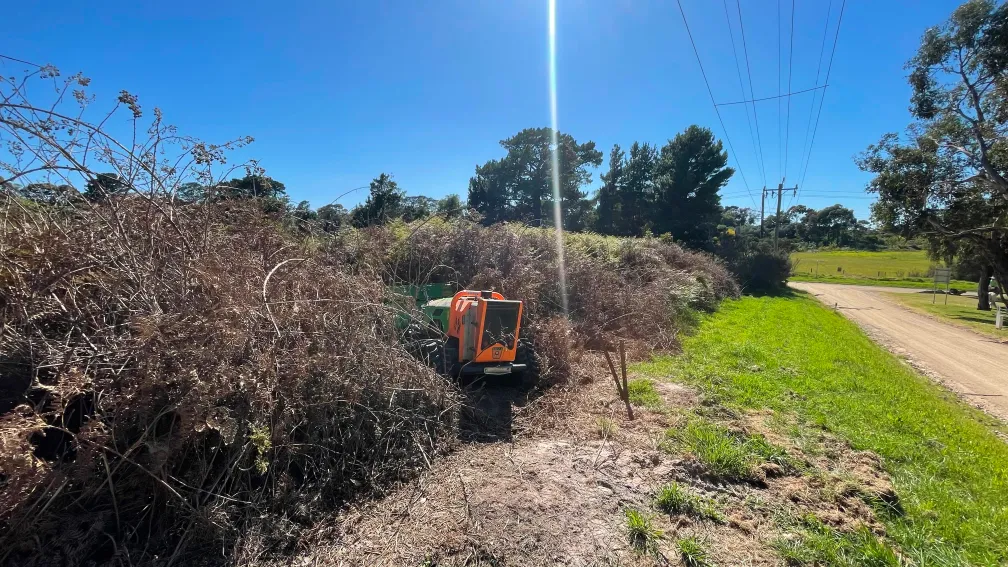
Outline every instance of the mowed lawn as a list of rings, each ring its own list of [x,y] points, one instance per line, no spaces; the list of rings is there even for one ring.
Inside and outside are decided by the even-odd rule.
[[[933,274],[930,270],[934,264],[923,250],[886,251],[873,252],[867,251],[833,250],[829,251],[797,252],[790,254],[793,266],[791,279],[798,281],[821,281],[831,283],[843,283],[900,287],[931,288],[933,284]],[[976,282],[954,281],[950,285],[963,290],[975,290],[977,286]]]
[[[697,384],[706,395],[733,408],[770,409],[797,420],[801,427],[820,427],[848,441],[855,448],[877,452],[892,478],[903,511],[880,511],[889,536],[915,565],[1002,565],[1008,558],[1008,447],[994,432],[1001,424],[962,403],[868,339],[853,323],[802,294],[790,297],[748,297],[724,303],[721,310],[704,318],[695,334],[684,339],[682,355],[659,358],[637,366],[635,371],[657,378]],[[800,427],[782,432],[799,437]]]
[[[936,316],[950,323],[970,329],[993,338],[1008,342],[1008,314],[1005,318],[1005,327],[999,330],[995,328],[995,311],[980,311],[976,309],[977,303],[977,297],[937,295],[934,299],[931,293],[888,293],[887,296],[900,303],[917,311]]]

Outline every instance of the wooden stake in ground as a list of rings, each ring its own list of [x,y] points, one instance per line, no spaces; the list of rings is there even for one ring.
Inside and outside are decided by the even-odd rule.
[[[624,346],[621,340],[620,345],[620,355],[622,375],[622,383],[608,350],[603,351],[607,360],[618,394],[625,404],[629,420],[633,420],[634,416],[629,399]]]

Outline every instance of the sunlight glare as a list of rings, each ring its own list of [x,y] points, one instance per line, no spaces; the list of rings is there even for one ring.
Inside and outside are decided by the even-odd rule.
[[[549,8],[549,79],[551,122],[551,180],[553,196],[553,213],[554,227],[558,258],[558,273],[562,305],[564,315],[568,317],[568,300],[566,286],[565,260],[563,246],[563,231],[559,172],[557,103],[556,84],[556,0],[548,0]]]

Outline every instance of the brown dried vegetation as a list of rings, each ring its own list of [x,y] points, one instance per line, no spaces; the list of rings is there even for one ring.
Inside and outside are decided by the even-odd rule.
[[[136,96],[124,91],[108,113],[91,114],[88,78],[43,65],[18,78],[0,76],[0,142],[6,152],[0,164],[0,565],[217,564],[262,553],[285,554],[304,527],[352,502],[386,493],[433,464],[461,438],[460,425],[472,397],[407,354],[395,325],[396,307],[388,284],[446,282],[462,287],[491,288],[527,303],[524,331],[536,342],[546,384],[576,382],[578,350],[623,336],[646,348],[669,348],[697,311],[739,291],[721,262],[657,239],[627,240],[580,234],[564,237],[569,315],[563,314],[558,272],[562,264],[550,230],[435,220],[329,233],[286,214],[283,201],[229,200],[224,180],[242,166],[226,166],[227,153],[252,139],[212,145],[177,133],[156,108],[147,120]],[[534,403],[556,420],[565,396],[543,396]],[[194,184],[207,190],[201,199],[180,196]],[[104,129],[114,127],[134,136],[119,142]],[[251,161],[244,172],[260,180],[265,172]],[[28,90],[50,99],[32,102]]]
[[[655,346],[669,346],[685,316],[737,290],[719,263],[657,241],[602,241],[608,248],[594,255],[578,245],[592,237],[573,236],[568,240],[570,323],[560,315],[555,252],[547,232],[506,226],[484,228],[465,222],[391,226],[331,235],[291,232],[252,203],[175,207],[130,196],[83,208],[42,206],[6,195],[3,205],[0,281],[2,388],[0,518],[5,559],[16,563],[103,561],[146,563],[157,557],[189,562],[209,549],[229,550],[251,523],[271,535],[271,545],[281,544],[322,510],[380,491],[424,468],[454,439],[460,392],[407,354],[396,331],[387,282],[448,280],[460,286],[495,288],[528,302],[527,329],[536,341],[547,382],[563,382],[571,375],[571,348],[609,334],[644,340]]]

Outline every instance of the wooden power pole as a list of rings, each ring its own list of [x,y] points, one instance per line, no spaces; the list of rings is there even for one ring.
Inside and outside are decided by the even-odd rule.
[[[777,191],[777,201],[774,232],[774,249],[775,253],[778,252],[778,242],[780,222],[782,192],[785,190],[784,185],[783,180],[779,185]],[[785,189],[791,191],[794,196],[797,190],[797,184],[793,187]]]
[[[760,224],[760,238],[762,239],[764,236],[764,220],[765,200],[767,189],[764,185],[761,194],[761,201]]]

